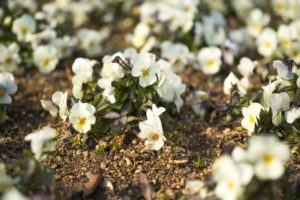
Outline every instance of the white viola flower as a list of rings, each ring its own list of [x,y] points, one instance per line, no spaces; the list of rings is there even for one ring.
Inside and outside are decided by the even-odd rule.
[[[240,60],[239,65],[237,67],[240,74],[245,77],[250,77],[253,73],[253,71],[255,67],[257,64],[257,62],[255,61],[253,61],[247,57],[242,57]]]
[[[259,179],[264,180],[275,180],[279,178],[283,175],[284,171],[284,163],[289,160],[290,156],[290,151],[288,145],[281,142],[273,135],[267,136],[257,136],[250,138],[248,150],[248,159],[254,164],[254,168],[255,174]]]
[[[74,49],[75,44],[69,36],[65,36],[61,38],[57,38],[52,41],[53,45],[57,48],[59,56],[62,58],[64,58],[69,57],[72,53]]]
[[[247,129],[250,133],[254,132],[255,126],[256,125],[259,118],[260,113],[262,108],[261,104],[257,103],[254,103],[252,101],[248,107],[243,107],[242,110],[243,117],[244,117],[241,123],[243,128]]]
[[[14,20],[12,27],[12,31],[17,35],[17,39],[20,41],[29,41],[31,37],[31,35],[35,32],[36,28],[36,22],[32,16],[28,14],[23,14],[22,16]]]
[[[248,162],[247,157],[247,151],[239,146],[236,146],[233,150],[231,154],[232,158],[234,161],[239,163],[244,162]]]
[[[87,55],[87,56],[92,57],[99,56],[102,51],[101,43],[102,41],[102,34],[94,30],[88,29],[81,29],[78,35],[79,42],[82,47]]]
[[[172,68],[174,72],[179,72],[181,71],[188,65],[189,61],[193,59],[193,55],[189,50],[187,46],[181,43],[174,43],[174,44],[169,41],[165,41],[160,45],[162,50],[161,56],[169,60],[172,65]]]
[[[137,24],[134,30],[133,37],[132,35],[131,41],[134,47],[139,48],[143,47],[146,42],[148,37],[150,33],[150,29],[149,25],[145,22],[141,22]]]
[[[156,105],[152,105],[152,110],[150,109],[147,110],[147,120],[139,123],[139,127],[141,131],[138,136],[139,137],[143,139],[147,139],[145,141],[145,149],[151,150],[155,150],[157,151],[161,149],[166,139],[163,133],[163,130],[160,118],[159,117],[165,110],[163,107],[157,108]]]
[[[95,124],[96,120],[95,116],[94,115],[96,110],[94,106],[90,104],[86,103],[79,102],[79,103],[74,104],[70,111],[69,120],[72,124],[75,130],[81,133],[86,133],[90,130],[92,125]]]
[[[215,74],[218,72],[219,72],[221,64],[222,64],[221,58],[222,54],[221,50],[217,47],[205,47],[200,50],[198,54],[198,60],[200,64],[201,70],[206,74]]]
[[[1,44],[0,45],[0,70],[3,71],[9,71],[9,72],[13,71],[17,68],[21,61],[19,54],[19,47],[17,43],[12,43],[7,47]]]
[[[15,81],[14,77],[11,73],[7,72],[0,72],[0,104],[10,104],[12,103],[12,99],[10,95],[12,95],[16,93],[18,88]]]
[[[50,141],[57,135],[57,131],[56,130],[48,126],[43,128],[38,131],[26,135],[24,139],[27,141],[31,141],[31,150],[34,154],[35,159],[39,161],[45,159],[46,157],[45,153],[50,152],[55,150],[55,144],[52,142]]]
[[[300,40],[297,42],[293,42],[291,45],[290,49],[288,51],[287,55],[291,57],[291,59],[295,61],[296,63],[300,63]],[[300,37],[300,32],[299,35]]]
[[[54,46],[50,45],[42,45],[44,46],[40,46],[35,49],[34,48],[33,59],[34,63],[38,68],[40,72],[44,74],[48,74],[52,72],[56,67],[57,64],[59,60],[58,59],[59,56],[57,50]]]
[[[55,104],[59,107],[59,114],[60,118],[64,121],[66,120],[69,114],[68,108],[67,106],[67,102],[68,92],[64,92],[64,93],[60,91],[55,92],[52,96],[52,100],[54,103]]]
[[[124,71],[123,67],[121,66],[117,63],[111,62],[106,62],[108,63],[104,63],[101,73],[101,77],[104,78],[108,78],[113,81],[114,80],[118,80],[124,77],[125,74]]]
[[[52,47],[52,43],[51,42],[55,40],[57,38],[57,34],[56,31],[50,28],[48,28],[40,32],[33,34],[32,35],[30,41],[33,49],[35,49],[42,45],[41,44],[45,43],[45,41],[49,42]]]
[[[270,21],[270,17],[268,14],[264,14],[260,9],[252,9],[250,13],[248,18],[247,19],[247,30],[250,36],[254,37],[255,38],[259,35],[263,27],[267,25]]]
[[[30,199],[23,195],[20,191],[13,187],[5,191],[1,198],[3,200],[13,200],[11,199],[16,200],[30,200]]]
[[[273,124],[277,126],[282,120],[281,113],[282,115],[281,111],[285,111],[289,110],[290,106],[290,98],[288,94],[284,92],[280,93],[274,93],[271,95],[270,102],[270,106],[272,110],[272,120]]]
[[[177,112],[179,112],[181,107],[183,106],[184,102],[181,96],[184,92],[186,88],[186,85],[183,83],[182,82],[181,78],[177,76],[174,76],[174,78],[173,82],[174,86],[173,85],[174,89],[175,93],[174,92],[175,97],[174,102],[176,106],[177,110]]]
[[[93,68],[98,62],[95,60],[88,59],[84,58],[76,58],[73,64],[72,65],[72,69],[73,73],[77,74],[86,73],[90,74],[91,77],[93,73]]]
[[[263,101],[264,107],[267,109],[265,110],[269,110],[271,99],[271,97],[273,93],[279,84],[279,81],[275,81],[271,82],[267,85],[266,86],[262,86],[263,90]]]
[[[247,77],[242,78],[244,79],[239,80],[235,75],[233,72],[231,72],[224,81],[223,88],[223,90],[226,95],[230,95],[232,93],[232,89],[236,86],[238,90],[240,95],[245,95],[249,86],[249,82]]]
[[[282,24],[281,24],[278,29],[277,33],[277,37],[279,42],[283,48],[285,50],[290,49],[292,42],[292,40],[296,39],[297,35],[297,33],[295,29],[291,26],[286,25]]]
[[[132,73],[131,71],[133,77],[139,77],[139,83],[142,87],[146,87],[155,83],[157,79],[156,73],[157,74],[159,70],[159,65],[156,61],[155,59],[156,59],[155,55],[151,53],[140,53],[135,56],[132,61],[133,66]]]
[[[82,99],[83,95],[83,84],[87,84],[88,82],[92,80],[92,74],[88,72],[83,72],[85,73],[79,73],[74,76],[73,75],[72,82],[73,85],[72,90],[73,96],[77,99]]]
[[[88,19],[88,13],[90,13],[93,9],[93,5],[88,2],[81,1],[77,2],[71,1],[73,2],[70,2],[67,8],[72,14],[72,17],[75,27],[78,27],[85,23]]]
[[[276,60],[272,62],[273,67],[276,69],[279,77],[285,80],[291,80],[293,78],[293,74],[291,69],[280,60]]]
[[[114,104],[116,101],[114,94],[115,96],[115,89],[111,84],[112,81],[108,78],[103,78],[98,80],[97,85],[101,88],[105,90],[102,93],[103,97],[107,100],[112,104]]]
[[[204,199],[208,196],[208,192],[204,182],[199,180],[188,180],[186,183],[185,189],[190,193],[188,194],[194,195],[199,194],[196,196],[200,196],[199,197]]]
[[[51,101],[47,100],[40,100],[42,106],[44,110],[48,111],[49,112],[51,116],[56,118],[58,113],[58,109],[56,105]]]
[[[213,165],[213,177],[217,184],[215,191],[216,196],[221,199],[228,200],[236,200],[240,198],[243,194],[244,188],[251,180],[253,176],[253,168],[250,164],[242,163],[236,163],[229,155],[224,155],[215,161]]]
[[[290,110],[285,112],[285,118],[287,122],[291,124],[294,123],[295,120],[300,118],[300,109],[299,107],[297,108],[293,108]]]
[[[278,43],[275,31],[273,29],[269,28],[265,28],[260,34],[257,38],[256,42],[256,46],[257,44],[259,54],[260,54],[265,57],[270,57],[275,51],[277,47],[277,43]]]
[[[200,91],[192,91],[189,95],[186,100],[187,104],[191,106],[195,114],[199,116],[204,117],[204,116],[206,112],[205,108],[203,107],[202,102],[209,99],[209,96],[207,92],[202,91],[198,90]]]

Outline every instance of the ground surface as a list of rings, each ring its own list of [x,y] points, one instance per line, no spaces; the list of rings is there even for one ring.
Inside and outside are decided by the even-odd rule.
[[[134,128],[130,134],[114,137],[110,135],[100,135],[90,139],[88,145],[83,145],[75,139],[79,136],[68,124],[52,118],[47,112],[43,111],[39,99],[49,99],[54,92],[58,90],[71,92],[71,76],[70,66],[65,66],[46,76],[42,75],[34,70],[26,70],[25,75],[23,69],[15,73],[19,89],[10,108],[10,118],[6,123],[0,126],[0,159],[6,163],[13,163],[15,159],[20,157],[22,149],[29,149],[29,144],[23,141],[25,135],[46,125],[50,125],[58,130],[60,134],[57,144],[57,152],[46,160],[45,164],[54,171],[51,190],[56,191],[62,199],[81,199],[83,195],[82,191],[88,181],[88,174],[94,174],[99,175],[99,187],[86,199],[143,199],[139,183],[139,176],[141,172],[146,174],[147,178],[157,193],[157,197],[161,199],[176,199],[182,194],[187,179],[203,179],[210,174],[212,162],[222,153],[230,151],[232,145],[246,146],[247,133],[239,128],[240,124],[239,120],[229,123],[214,118],[214,113],[209,113],[207,119],[201,120],[187,107],[182,107],[182,112],[174,117],[171,128],[165,130],[167,141],[164,147],[159,152],[147,151],[143,150],[143,142],[137,138],[138,128]],[[208,84],[210,79],[199,72],[189,69],[181,75],[185,83],[194,85],[198,89],[203,89],[207,91],[209,87],[213,88],[211,93],[212,99],[220,103],[227,102],[223,94],[221,84],[214,86]],[[295,175],[290,179],[294,181],[299,174],[300,170],[299,156],[295,156],[287,169]],[[109,148],[95,150],[96,145]]]

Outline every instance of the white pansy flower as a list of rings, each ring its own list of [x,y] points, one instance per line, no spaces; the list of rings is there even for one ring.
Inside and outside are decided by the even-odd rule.
[[[296,30],[291,26],[286,26],[288,25],[281,24],[278,29],[277,34],[278,40],[281,45],[282,46],[284,50],[290,49],[292,42],[297,36]]]
[[[256,137],[250,138],[248,150],[248,159],[254,164],[254,168],[255,174],[259,179],[264,180],[275,180],[279,178],[283,175],[284,171],[284,163],[289,160],[290,156],[290,152],[289,148],[285,143],[279,142],[275,136],[254,136]]]
[[[98,61],[89,59],[83,58],[76,58],[73,64],[72,65],[72,71],[76,74],[83,73],[87,73],[92,74],[93,72],[93,67],[98,63],[96,62]]]
[[[223,90],[226,95],[230,95],[232,93],[232,89],[236,86],[240,95],[245,95],[249,86],[249,82],[247,77],[245,77],[240,80],[237,78],[233,72],[231,72],[224,81],[223,88]]]
[[[31,35],[35,32],[36,28],[36,22],[31,15],[27,14],[23,14],[22,16],[14,20],[12,28],[13,33],[15,33],[16,34],[19,41],[29,41],[31,37]]]
[[[260,9],[252,9],[250,13],[248,18],[247,19],[247,30],[250,36],[254,37],[256,38],[259,34],[264,26],[266,26],[270,21],[270,17],[268,14],[264,14]]]
[[[145,141],[145,148],[151,150],[155,150],[157,151],[161,149],[166,139],[163,133],[163,131],[161,121],[159,117],[165,110],[163,107],[157,108],[156,105],[152,105],[152,110],[150,109],[147,110],[147,120],[139,123],[139,127],[141,131],[138,136],[139,137],[143,139],[147,139]]]
[[[247,57],[242,57],[240,60],[238,67],[237,65],[238,70],[242,76],[246,77],[250,77],[253,73],[253,71],[255,67],[257,64],[257,62],[255,61],[253,61]]]
[[[280,122],[281,123],[282,118],[281,114],[282,115],[281,111],[285,111],[289,110],[290,106],[290,98],[288,94],[284,92],[280,93],[274,93],[271,95],[270,102],[270,106],[272,110],[272,120],[273,124],[277,126]]]
[[[206,74],[215,74],[218,72],[219,72],[221,64],[222,64],[221,58],[222,54],[221,50],[217,47],[205,47],[200,50],[198,54],[198,60],[200,64],[201,70]]]
[[[103,94],[102,92],[103,97],[111,103],[115,103],[116,100],[114,94],[115,96],[115,89],[111,84],[111,82],[113,81],[108,78],[102,78],[97,81],[97,85],[101,88],[104,89]]]
[[[19,191],[15,188],[13,187],[5,191],[1,198],[3,200],[31,200],[25,196]]]
[[[3,71],[13,71],[17,68],[21,61],[19,54],[19,47],[17,43],[13,43],[8,46],[7,47],[1,44],[0,45],[0,70]]]
[[[300,108],[293,108],[290,110],[285,112],[285,118],[287,122],[291,124],[294,123],[295,120],[299,118],[300,118]]]
[[[131,71],[133,77],[139,77],[139,83],[142,87],[146,87],[155,83],[157,79],[156,74],[158,73],[159,69],[159,65],[156,61],[155,59],[156,59],[155,55],[150,53],[140,53],[135,56],[132,61],[133,66],[132,73]]]
[[[265,110],[269,110],[270,103],[271,99],[271,97],[273,93],[279,84],[279,81],[274,81],[272,82],[271,82],[267,85],[266,86],[262,86],[263,90],[263,101],[264,107],[267,109]]]
[[[57,134],[56,130],[50,127],[44,127],[38,131],[31,133],[25,136],[25,140],[27,141],[31,141],[31,151],[34,153],[35,159],[39,161],[45,159],[46,157],[47,156],[43,154],[47,152],[54,151],[55,149],[55,144],[52,142],[51,141]]]
[[[56,67],[57,64],[59,60],[58,59],[59,56],[57,50],[54,46],[50,45],[44,45],[38,47],[34,50],[33,57],[34,64],[38,67],[39,71],[44,74],[48,74],[52,72]]]
[[[134,47],[139,48],[143,47],[144,43],[145,44],[150,33],[150,28],[148,24],[144,22],[141,22],[137,24],[134,30],[134,33],[131,39],[131,41],[134,46]]]
[[[273,66],[277,71],[279,77],[285,80],[291,80],[293,78],[293,74],[291,69],[280,60],[276,60],[272,62]]]
[[[79,102],[79,103],[74,104],[70,111],[69,120],[72,124],[75,130],[81,133],[86,133],[90,130],[92,125],[95,124],[96,120],[95,116],[94,115],[96,110],[94,106],[90,104],[86,103]]]
[[[42,106],[44,110],[48,111],[52,117],[57,117],[58,111],[58,109],[56,105],[53,105],[55,104],[51,101],[47,100],[40,100]]]
[[[69,36],[65,36],[61,38],[57,38],[52,41],[53,45],[57,48],[60,58],[64,58],[69,57],[72,53],[74,49],[75,44]]]
[[[260,54],[265,57],[268,57],[272,55],[275,51],[277,47],[277,39],[276,34],[274,30],[270,28],[265,28],[260,34],[257,39],[256,42],[256,46],[257,44],[259,54]]]
[[[204,182],[199,180],[188,180],[186,184],[185,188],[189,193],[189,194],[193,195],[198,194],[199,197],[202,198],[206,198],[208,196],[208,192]]]
[[[256,125],[259,118],[260,113],[262,108],[261,104],[257,103],[254,103],[252,101],[248,107],[243,107],[242,110],[243,117],[244,117],[241,123],[243,128],[247,129],[250,133],[254,132],[255,126]]]
[[[16,93],[18,88],[15,81],[14,77],[11,73],[7,72],[0,72],[0,104],[10,104],[12,103],[12,99],[10,95],[14,94]]]
[[[99,56],[102,51],[101,43],[102,41],[102,34],[94,30],[88,29],[81,29],[78,35],[79,42],[82,47],[87,55],[87,56],[92,57]]]
[[[67,102],[68,92],[64,92],[64,93],[60,91],[55,92],[52,96],[52,100],[59,108],[59,115],[60,117],[64,122],[67,118],[69,113],[67,105]]]

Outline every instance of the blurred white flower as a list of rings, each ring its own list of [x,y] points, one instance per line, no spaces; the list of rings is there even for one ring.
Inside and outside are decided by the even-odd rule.
[[[12,99],[10,95],[12,95],[16,93],[18,88],[15,81],[14,77],[11,73],[7,72],[0,72],[0,104],[10,104],[12,103]]]
[[[64,93],[60,91],[55,92],[52,96],[52,100],[59,108],[59,115],[60,117],[64,122],[67,118],[69,113],[67,105],[67,102],[68,92],[64,92]]]
[[[288,26],[283,24],[281,24],[278,29],[277,33],[277,37],[279,42],[285,51],[291,48],[292,40],[296,39],[297,35],[296,31],[292,26]]]
[[[45,155],[45,153],[50,152],[55,150],[55,144],[51,141],[57,134],[56,130],[48,126],[43,128],[38,131],[26,135],[24,139],[27,141],[31,141],[31,150],[34,154],[35,159],[39,161],[44,159],[48,156]]]
[[[242,110],[243,117],[244,117],[241,123],[243,128],[247,129],[250,133],[254,132],[255,126],[257,123],[257,121],[259,118],[260,113],[262,108],[261,104],[257,103],[254,103],[252,101],[248,107],[243,107]]]
[[[243,81],[247,81],[247,77],[246,79],[242,79],[241,81],[237,78],[233,72],[231,72],[224,81],[223,88],[223,90],[226,95],[230,95],[231,94],[234,87],[236,87],[237,88],[240,95],[245,95],[247,92],[248,84],[244,84]]]
[[[102,40],[102,34],[94,30],[88,29],[81,29],[78,34],[79,43],[87,55],[87,56],[92,57],[98,56],[101,54],[102,50],[101,44]]]
[[[17,35],[17,39],[20,41],[24,41],[26,42],[30,40],[31,35],[35,32],[36,28],[36,22],[31,15],[27,14],[23,14],[22,16],[14,20],[12,27],[12,31]]]
[[[195,114],[199,116],[204,117],[206,110],[204,106],[203,108],[202,102],[209,99],[209,94],[206,92],[199,90],[197,91],[192,91],[189,95],[186,100],[187,104],[191,106]]]
[[[89,59],[83,58],[76,58],[73,64],[72,65],[72,69],[73,73],[77,74],[82,73],[88,73],[91,77],[93,72],[93,67],[98,63],[96,62],[98,61]]]
[[[133,77],[139,77],[139,83],[142,87],[146,87],[155,83],[157,79],[156,74],[158,73],[159,69],[159,65],[156,61],[155,59],[156,59],[155,55],[151,53],[140,53],[135,56],[132,61],[133,66],[132,73],[131,71]]]
[[[0,180],[1,190],[11,187],[11,186],[19,181],[19,178],[13,178],[8,175],[7,175],[5,167],[5,164],[1,162],[0,163]]]
[[[48,74],[52,72],[56,67],[57,64],[59,60],[58,59],[59,56],[57,50],[54,46],[50,45],[44,45],[40,46],[35,49],[34,50],[33,55],[33,59],[34,63],[38,68],[40,72],[44,74]]]
[[[268,14],[264,14],[260,9],[252,9],[250,13],[248,18],[246,19],[247,21],[247,30],[250,36],[251,36],[256,38],[259,34],[264,26],[266,26],[270,21],[270,17]]]
[[[198,194],[200,198],[204,198],[203,199],[207,197],[208,196],[208,192],[204,182],[199,180],[188,180],[186,183],[185,189],[189,192],[189,194],[193,195]]]
[[[285,112],[285,118],[287,122],[291,124],[294,123],[295,120],[299,118],[300,118],[300,108],[293,108],[290,110]]]
[[[242,57],[240,60],[239,65],[237,67],[240,74],[245,77],[250,77],[253,73],[253,71],[255,67],[257,64],[257,62],[255,61],[253,61],[247,57]]]
[[[52,42],[52,43],[56,48],[58,51],[59,56],[60,58],[64,58],[69,57],[72,53],[74,49],[75,43],[70,37],[66,35],[67,36],[65,36],[61,38],[55,38]]]
[[[267,85],[266,86],[262,86],[263,90],[263,104],[266,110],[269,110],[270,105],[271,97],[273,93],[279,84],[279,81],[275,81],[271,82]]]
[[[52,117],[57,117],[58,111],[58,109],[56,105],[53,105],[55,104],[51,101],[47,100],[40,100],[42,106],[44,110],[48,111]]]
[[[86,133],[91,129],[91,125],[95,124],[96,120],[95,116],[94,115],[96,110],[94,106],[90,104],[86,103],[79,102],[79,103],[74,104],[70,111],[69,120],[72,124],[75,130],[81,133]]]
[[[4,194],[3,194],[1,199],[4,200],[31,200],[25,196],[19,191],[14,187],[13,187],[9,189],[4,192]]]
[[[291,69],[280,60],[276,60],[272,62],[273,67],[276,69],[279,77],[285,80],[291,80],[293,78],[293,74]]]
[[[289,160],[290,156],[290,151],[288,145],[278,141],[276,137],[272,135],[268,136],[255,136],[250,138],[248,150],[248,159],[254,164],[254,168],[255,174],[259,179],[264,180],[275,180],[279,178],[283,175],[284,171],[284,163]]]
[[[201,49],[198,54],[198,60],[200,64],[201,70],[206,74],[215,74],[218,72],[219,72],[221,64],[222,64],[221,58],[222,54],[221,50],[217,47],[205,47]]]
[[[257,38],[256,42],[256,46],[257,44],[259,54],[260,54],[265,57],[270,57],[275,51],[277,47],[277,39],[276,34],[274,30],[270,28],[265,28],[260,34]]]
[[[282,120],[282,115],[281,111],[285,111],[289,110],[290,106],[290,98],[288,94],[284,92],[280,93],[274,93],[271,95],[270,102],[270,106],[272,110],[272,120],[273,124],[277,126]]]
[[[17,43],[12,43],[8,46],[7,47],[1,44],[0,45],[0,70],[3,71],[9,71],[9,72],[13,71],[17,68],[21,61],[19,54],[19,47]]]
[[[102,78],[97,81],[97,85],[101,88],[104,89],[103,94],[102,92],[103,97],[111,103],[115,103],[116,100],[114,94],[115,96],[115,89],[111,84],[111,82],[113,81],[108,78]]]
[[[145,22],[139,22],[136,26],[134,30],[133,37],[132,35],[131,41],[134,47],[139,48],[143,47],[144,43],[145,44],[150,33],[150,29],[149,25]]]
[[[77,2],[71,1],[66,8],[72,13],[72,18],[74,22],[74,25],[77,27],[85,23],[88,19],[88,13],[89,13],[93,10],[93,6],[92,4],[88,2],[84,2],[82,1]]]
[[[163,133],[163,131],[161,121],[159,117],[165,110],[166,109],[161,107],[157,108],[155,104],[152,105],[152,111],[151,109],[147,109],[147,120],[139,123],[139,127],[141,131],[138,136],[139,137],[143,139],[147,139],[145,141],[145,149],[154,150],[159,151],[162,147],[166,139]]]

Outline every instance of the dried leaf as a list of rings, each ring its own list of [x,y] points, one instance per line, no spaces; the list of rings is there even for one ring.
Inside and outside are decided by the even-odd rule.
[[[147,178],[146,174],[142,173],[140,173],[139,178],[139,186],[142,191],[142,193],[143,197],[147,200],[151,200],[155,198],[155,193],[152,187]]]
[[[85,175],[88,177],[88,181],[85,185],[85,188],[83,190],[83,197],[85,198],[91,195],[98,186],[100,182],[102,177],[101,176],[100,174],[93,174],[90,172],[89,172]]]

